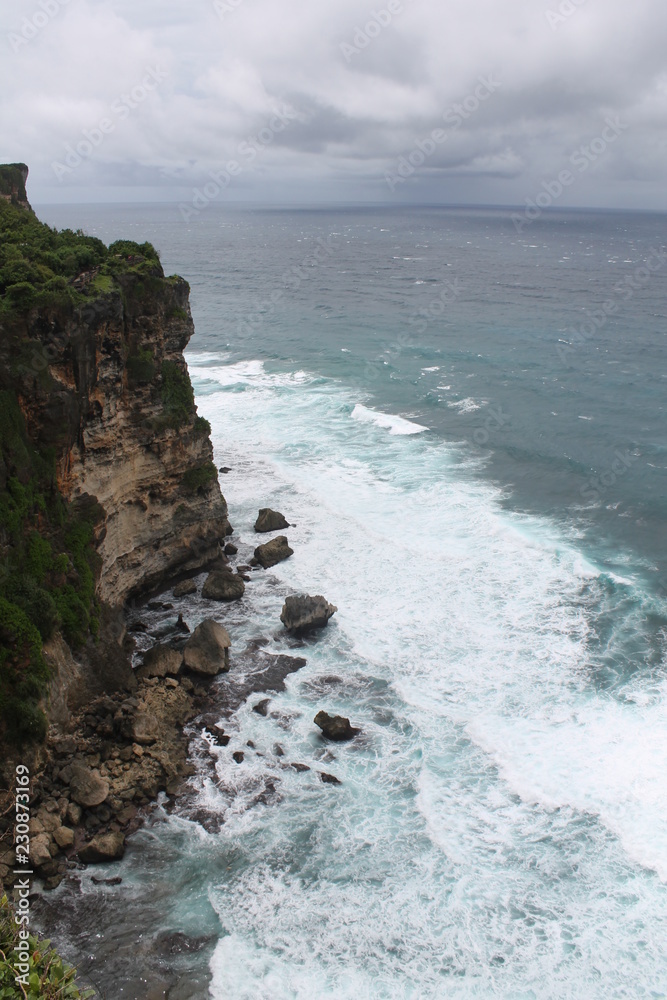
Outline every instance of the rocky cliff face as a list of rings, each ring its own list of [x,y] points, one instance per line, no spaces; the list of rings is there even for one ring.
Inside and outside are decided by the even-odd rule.
[[[181,277],[165,277],[153,247],[121,241],[107,248],[97,240],[69,232],[58,234],[39,223],[13,190],[0,215],[0,397],[4,412],[0,414],[0,559],[13,568],[0,573],[0,653],[2,697],[12,698],[17,684],[30,703],[40,682],[40,636],[51,673],[51,718],[66,720],[69,710],[91,693],[129,681],[129,663],[120,610],[126,599],[156,590],[176,576],[195,572],[221,555],[220,543],[228,532],[227,507],[219,487],[207,421],[197,415],[183,351],[194,331],[188,300],[189,286]],[[0,182],[11,188],[16,169],[0,167]]]
[[[30,209],[26,192],[26,183],[29,171],[27,165],[20,163],[3,166],[0,170],[0,197],[12,203],[24,208]]]
[[[158,586],[168,576],[201,568],[218,554],[219,543],[227,529],[227,509],[212,466],[212,448],[206,423],[197,417],[182,352],[193,333],[186,282],[179,278],[165,279],[157,263],[150,276],[129,274],[121,278],[121,284],[74,312],[42,311],[23,320],[23,354],[29,345],[30,361],[15,386],[31,438],[40,445],[55,448],[58,489],[69,502],[94,497],[102,510],[95,530],[101,564],[97,592],[101,600],[112,605],[122,604],[128,597]]]

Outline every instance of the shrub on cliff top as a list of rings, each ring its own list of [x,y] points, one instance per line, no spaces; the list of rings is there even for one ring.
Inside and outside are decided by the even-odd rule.
[[[108,249],[100,239],[67,229],[58,231],[39,221],[31,211],[0,198],[0,313],[15,315],[33,308],[83,304],[87,297],[109,292],[113,287],[114,277],[128,272],[142,275],[146,280],[159,279],[162,274],[158,253],[149,242],[138,244],[132,241],[116,241]],[[2,171],[0,167],[0,193],[2,193]]]
[[[119,240],[109,245],[109,254],[113,256],[117,256],[130,261],[134,258],[138,261],[141,258],[159,263],[159,254],[150,242],[145,242],[141,244],[128,240]]]
[[[0,1000],[68,1000],[91,1000],[96,995],[94,990],[81,988],[76,981],[76,970],[64,961],[51,946],[48,940],[40,941],[31,933],[27,940],[26,960],[28,965],[27,984],[23,986],[16,983],[18,955],[16,948],[20,942],[19,932],[22,926],[16,923],[14,912],[6,896],[0,898]]]

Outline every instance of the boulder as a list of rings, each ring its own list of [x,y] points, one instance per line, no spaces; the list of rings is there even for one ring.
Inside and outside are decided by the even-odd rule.
[[[224,547],[224,556],[235,556],[238,552],[238,548],[235,544],[231,543],[227,543]]]
[[[222,601],[231,601],[239,599],[243,596],[245,589],[245,584],[240,576],[227,570],[217,570],[210,573],[202,589],[202,596],[207,599]]]
[[[181,672],[183,664],[183,653],[164,644],[157,644],[147,651],[143,659],[143,664],[136,670],[136,676],[141,679],[149,677],[159,677],[176,676]]]
[[[258,517],[254,526],[254,530],[259,533],[265,533],[273,531],[286,529],[290,526],[283,514],[268,508],[259,509]]]
[[[131,720],[130,732],[128,734],[128,738],[141,746],[149,746],[157,742],[160,735],[160,730],[158,721],[154,716],[144,712],[138,712]]]
[[[323,596],[295,595],[286,598],[280,618],[285,627],[291,632],[300,633],[326,626],[329,620],[338,609],[327,601]]]
[[[30,859],[33,866],[39,868],[51,861],[50,846],[50,837],[46,834],[39,834],[35,837],[32,837],[30,841]]]
[[[289,546],[287,537],[281,534],[270,541],[255,548],[254,553],[254,557],[263,568],[269,568],[286,559],[292,555],[294,550]]]
[[[67,822],[74,826],[78,826],[81,821],[82,815],[81,807],[75,803],[70,802],[67,807],[66,818]]]
[[[326,772],[319,772],[322,782],[330,784],[339,785],[342,783],[338,778],[331,774]]]
[[[184,648],[183,657],[186,668],[193,673],[210,677],[229,670],[229,649],[231,645],[231,639],[226,629],[215,621],[210,619],[202,622],[196,629]]]
[[[69,783],[72,800],[84,808],[91,808],[101,804],[108,798],[110,787],[108,781],[101,776],[99,771],[95,769],[90,769],[82,765],[72,765]]]
[[[173,594],[175,598],[178,598],[190,595],[197,592],[197,588],[196,583],[191,579],[182,581],[173,588]]]
[[[125,838],[121,832],[111,832],[96,836],[87,844],[79,850],[78,854],[81,861],[85,864],[104,863],[122,858],[125,852]]]
[[[54,840],[61,849],[65,849],[71,847],[74,843],[74,832],[72,829],[65,826],[60,826],[54,833]]]
[[[341,716],[332,716],[321,710],[315,717],[314,722],[322,731],[322,733],[327,739],[335,741],[345,741],[353,738],[361,731],[351,726],[349,719]]]

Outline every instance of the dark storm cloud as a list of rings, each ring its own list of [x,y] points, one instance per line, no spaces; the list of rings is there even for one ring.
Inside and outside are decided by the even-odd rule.
[[[29,161],[34,201],[146,197],[178,198],[231,159],[242,165],[226,195],[261,198],[268,178],[275,196],[291,201],[301,197],[443,198],[521,203],[566,165],[579,148],[597,140],[610,116],[621,116],[623,132],[578,175],[562,202],[667,208],[664,180],[667,168],[667,7],[658,0],[551,0],[381,0],[377,3],[355,0],[207,0],[193,5],[182,0],[24,0],[3,6],[0,22],[6,52],[2,61],[3,159]],[[387,183],[404,157],[414,169],[391,192]],[[483,100],[474,100],[482,79],[499,82]],[[447,133],[429,152],[437,130]],[[283,128],[275,127],[275,113],[283,114]]]

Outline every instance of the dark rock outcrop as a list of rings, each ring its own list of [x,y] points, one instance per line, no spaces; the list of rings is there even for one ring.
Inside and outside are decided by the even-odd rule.
[[[197,592],[197,587],[195,581],[191,579],[187,579],[174,586],[173,591],[174,597],[177,598],[193,594]]]
[[[78,854],[81,861],[85,864],[91,864],[102,863],[121,859],[125,852],[125,838],[121,832],[111,832],[95,836],[91,841],[79,850]]]
[[[341,716],[331,716],[324,711],[320,711],[315,717],[314,722],[321,730],[324,737],[330,740],[339,742],[353,739],[361,730],[351,726],[349,719]]]
[[[229,650],[231,646],[231,639],[226,629],[214,620],[208,619],[201,623],[188,641],[183,652],[183,660],[186,667],[190,672],[203,676],[211,677],[229,670]]]
[[[288,558],[293,554],[294,550],[289,546],[287,537],[283,535],[276,537],[270,541],[255,548],[254,553],[254,557],[263,568],[269,568]]]
[[[278,530],[284,530],[290,526],[282,513],[274,511],[269,508],[264,508],[259,510],[259,514],[254,526],[254,530],[259,533],[266,533]]]
[[[327,601],[322,595],[311,596],[307,595],[294,595],[286,598],[280,617],[282,623],[290,632],[301,633],[326,626],[329,620],[338,609]]]
[[[29,172],[28,166],[22,162],[4,165],[0,168],[0,197],[24,209],[32,210],[27,198],[26,185]]]
[[[145,678],[156,677],[163,678],[169,676],[175,677],[181,673],[183,665],[183,656],[182,652],[164,644],[157,644],[147,651],[144,657],[142,666],[137,669],[136,673],[138,678]]]
[[[202,589],[202,597],[212,600],[229,602],[240,599],[245,591],[245,585],[243,580],[239,575],[227,570],[216,570],[210,573]]]
[[[88,768],[82,765],[72,765],[69,783],[71,798],[82,807],[88,808],[100,805],[107,799],[110,789],[108,781],[100,775],[98,770]]]
[[[131,740],[140,746],[151,746],[157,742],[159,737],[159,725],[158,721],[154,716],[147,712],[136,712],[132,718],[128,720],[129,724],[123,732],[127,739]]]
[[[325,772],[319,772],[322,782],[329,784],[338,785],[342,784],[340,780],[332,774]]]

